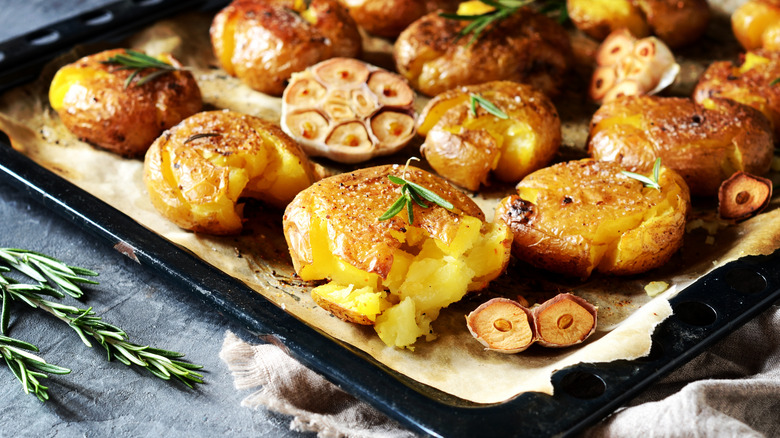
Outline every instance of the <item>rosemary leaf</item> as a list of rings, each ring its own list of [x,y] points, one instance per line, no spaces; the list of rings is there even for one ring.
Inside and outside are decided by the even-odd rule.
[[[637,180],[643,183],[646,187],[653,188],[659,190],[661,189],[659,182],[660,167],[661,161],[660,157],[656,159],[652,173],[652,178],[639,174],[633,172],[625,171],[620,172],[624,175]]]
[[[117,54],[101,62],[104,64],[118,66],[117,70],[132,70],[132,74],[124,81],[124,87],[127,88],[131,85],[134,79],[139,78],[136,82],[134,86],[141,86],[150,81],[160,76],[180,69],[172,65],[153,57],[137,51],[127,49],[124,54]],[[140,76],[143,71],[150,69],[155,69],[157,70],[142,77]]]
[[[778,77],[771,81],[769,85],[772,86],[779,84],[780,84],[780,77]]]
[[[477,116],[476,108],[477,104],[483,108],[489,113],[501,119],[509,119],[508,115],[505,113],[489,100],[478,94],[473,94],[473,92],[470,96],[470,106],[472,115],[475,117]]]
[[[391,206],[388,210],[383,213],[377,220],[382,221],[387,220],[395,216],[399,213],[406,207],[409,224],[413,224],[414,220],[413,206],[416,204],[422,208],[430,208],[424,201],[424,199],[449,210],[454,208],[452,204],[432,191],[420,185],[394,175],[388,175],[388,179],[393,183],[401,186],[401,195]]]

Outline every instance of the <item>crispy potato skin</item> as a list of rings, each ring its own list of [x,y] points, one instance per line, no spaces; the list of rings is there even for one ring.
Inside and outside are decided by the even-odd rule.
[[[315,179],[312,165],[296,143],[280,130],[278,126],[255,117],[229,111],[212,111],[199,113],[183,121],[160,136],[146,154],[144,165],[144,180],[153,205],[164,216],[182,228],[197,232],[222,235],[239,233],[243,227],[242,208],[238,198],[250,197],[262,200],[282,209],[300,191],[309,186]]]
[[[567,5],[570,18],[578,28],[594,38],[602,40],[613,31],[622,28],[627,28],[637,37],[643,37],[654,34],[672,48],[687,45],[698,39],[705,31],[709,21],[710,11],[706,0],[568,0]]]
[[[424,1],[416,0],[339,0],[339,2],[347,8],[357,24],[373,34],[394,39],[407,27],[413,22],[427,13],[439,10],[454,12],[461,0],[428,0]]]
[[[123,156],[134,157],[143,155],[152,143],[163,131],[200,110],[202,106],[201,92],[193,76],[188,71],[176,71],[164,74],[140,86],[132,84],[125,88],[125,81],[133,73],[129,70],[120,70],[116,65],[108,65],[101,63],[113,56],[124,53],[124,49],[114,49],[85,57],[60,69],[55,75],[50,88],[50,102],[65,126],[82,140]],[[177,61],[166,54],[166,61],[178,66]],[[141,72],[141,78],[147,73]]]
[[[230,74],[238,77],[253,89],[276,96],[281,95],[291,74],[331,57],[356,57],[361,52],[361,38],[356,25],[345,8],[335,0],[312,0],[309,9],[297,12],[295,0],[234,0],[231,4],[219,12],[213,20],[210,32],[213,49],[223,69]]]
[[[481,184],[488,184],[490,174],[502,181],[516,183],[527,174],[548,164],[558,150],[561,140],[560,120],[553,104],[543,93],[531,86],[508,81],[496,81],[473,86],[459,87],[440,94],[427,104],[418,122],[426,139],[421,148],[422,153],[436,172],[458,185],[473,191],[478,189]],[[509,116],[505,121],[491,114],[477,104],[477,117],[470,113],[470,94],[482,95]]]
[[[501,201],[496,210],[496,217],[508,223],[514,232],[513,255],[535,266],[555,272],[585,278],[593,271],[616,275],[628,275],[640,273],[663,265],[681,247],[685,229],[685,221],[690,207],[690,196],[685,182],[676,172],[662,166],[659,181],[662,190],[644,187],[641,182],[621,174],[622,168],[618,163],[581,160],[557,164],[534,172],[517,185],[518,193]]]
[[[286,208],[283,224],[285,235],[296,272],[313,261],[310,240],[308,234],[313,215],[328,221],[329,240],[336,243],[334,254],[362,271],[377,274],[385,279],[392,268],[394,250],[401,247],[402,243],[396,236],[405,233],[408,225],[405,212],[385,221],[377,220],[393,203],[399,197],[399,187],[388,180],[387,175],[403,176],[403,166],[389,165],[357,170],[321,180],[299,194]],[[428,234],[445,242],[450,242],[458,229],[458,217],[463,214],[479,218],[484,221],[484,214],[471,199],[439,178],[410,166],[404,177],[429,189],[451,202],[454,206],[452,212],[435,205],[425,209],[414,205],[414,226],[424,229]]]
[[[770,121],[774,128],[775,142],[780,141],[780,86],[769,84],[775,79],[780,77],[780,52],[761,49],[749,51],[741,65],[735,65],[729,61],[721,61],[712,63],[700,78],[693,95],[694,100],[701,103],[710,98],[724,98],[748,105],[762,112]]]
[[[596,160],[617,161],[627,168],[642,173],[649,173],[657,157],[662,158],[662,163],[680,173],[690,188],[690,194],[708,196],[717,194],[720,183],[739,170],[759,175],[767,172],[771,164],[773,147],[771,127],[766,118],[753,108],[724,99],[713,99],[705,106],[695,103],[691,99],[648,96],[633,96],[621,98],[603,105],[592,117],[588,146],[590,155]]]
[[[570,64],[571,48],[567,33],[559,24],[544,15],[536,13],[527,8],[521,8],[518,12],[485,30],[473,44],[469,45],[471,37],[459,37],[460,30],[468,24],[462,21],[443,18],[436,13],[429,13],[413,23],[401,33],[394,46],[394,58],[398,71],[409,80],[413,87],[426,95],[433,96],[457,86],[477,84],[497,80],[509,80],[533,85],[549,95],[557,93],[562,83],[562,77]]]
[[[731,17],[732,28],[735,36],[745,50],[752,50],[762,48],[776,51],[780,50],[780,0],[748,0],[735,11]]]

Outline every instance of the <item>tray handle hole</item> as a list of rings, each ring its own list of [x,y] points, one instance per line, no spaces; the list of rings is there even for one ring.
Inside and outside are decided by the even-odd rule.
[[[89,26],[95,26],[105,24],[111,22],[114,18],[112,12],[107,10],[97,10],[85,14],[80,17],[85,24]]]
[[[678,304],[674,308],[674,313],[677,318],[683,322],[690,325],[702,327],[710,325],[715,322],[717,315],[716,311],[709,305],[701,302],[693,301],[689,301]]]
[[[742,268],[735,268],[724,275],[725,282],[735,291],[745,294],[752,294],[761,292],[766,290],[768,284],[766,279],[759,273],[753,270]]]
[[[33,45],[41,46],[53,43],[60,39],[60,35],[58,31],[54,30],[43,29],[32,33],[26,36],[27,42]]]
[[[606,383],[598,376],[590,372],[580,371],[574,371],[564,376],[560,382],[560,386],[563,391],[572,396],[579,399],[593,399],[602,395],[606,390]]]

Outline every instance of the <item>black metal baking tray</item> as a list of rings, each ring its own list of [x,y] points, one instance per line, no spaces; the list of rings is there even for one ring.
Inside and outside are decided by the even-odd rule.
[[[192,292],[267,340],[283,347],[289,354],[357,397],[369,403],[416,432],[428,435],[452,437],[491,436],[570,436],[608,415],[662,376],[690,360],[709,346],[748,321],[780,298],[780,252],[767,256],[746,257],[717,269],[678,294],[671,302],[675,314],[658,326],[653,336],[653,349],[648,357],[632,361],[619,361],[603,364],[581,364],[558,371],[553,376],[554,396],[536,393],[526,393],[504,403],[480,405],[461,400],[389,370],[358,349],[334,340],[291,316],[245,285],[142,226],[127,216],[65,180],[43,168],[10,147],[9,139],[0,133],[0,180],[17,188],[77,225],[106,240],[118,250]],[[214,8],[225,1],[200,1],[182,2],[178,0],[134,1],[126,0],[116,2],[87,16],[74,18],[0,44],[4,58],[0,63],[0,90],[33,78],[40,66],[76,43],[118,36],[163,17],[190,8]],[[51,34],[70,35],[64,40],[38,38]],[[19,67],[11,70],[2,67],[10,60]]]

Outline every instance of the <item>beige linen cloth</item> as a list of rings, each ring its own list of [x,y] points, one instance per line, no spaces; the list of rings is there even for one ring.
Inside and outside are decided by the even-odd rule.
[[[654,384],[626,406],[585,432],[585,437],[710,437],[714,436],[745,437],[780,436],[780,306],[775,305],[665,378]],[[263,408],[293,416],[291,430],[317,432],[319,437],[411,437],[415,435],[366,404],[356,400],[285,354],[280,348],[270,344],[250,345],[227,331],[220,358],[225,361],[233,374],[236,389],[255,391],[243,400],[242,405],[251,408]]]

